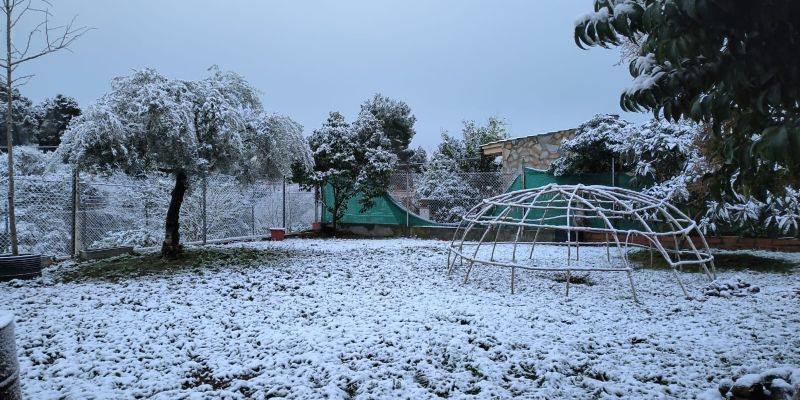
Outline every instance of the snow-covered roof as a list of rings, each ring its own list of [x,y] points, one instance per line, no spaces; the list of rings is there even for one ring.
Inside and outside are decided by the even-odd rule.
[[[577,130],[574,128],[570,129],[566,129],[546,132],[533,134],[525,136],[517,137],[510,138],[496,141],[487,143],[480,146],[481,148],[490,147],[499,144],[511,141],[515,141],[535,137],[545,136],[568,132]]]

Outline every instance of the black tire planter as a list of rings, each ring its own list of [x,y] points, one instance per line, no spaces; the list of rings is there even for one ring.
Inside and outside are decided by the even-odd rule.
[[[14,279],[32,279],[41,276],[42,266],[41,255],[37,254],[22,254],[15,256],[8,254],[0,254],[0,281],[6,281]]]

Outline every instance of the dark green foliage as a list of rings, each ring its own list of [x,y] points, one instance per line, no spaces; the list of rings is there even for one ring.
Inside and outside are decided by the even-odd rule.
[[[35,110],[30,99],[24,96],[15,88],[12,93],[13,99],[12,103],[13,139],[13,144],[31,144],[35,143],[36,132],[38,124],[37,117]],[[0,82],[0,106],[2,106],[2,112],[0,112],[0,137],[6,138],[6,124],[7,90],[4,82]]]
[[[500,167],[492,158],[483,156],[481,149],[482,145],[508,138],[505,121],[491,116],[485,125],[479,125],[470,120],[463,121],[462,134],[461,139],[451,135],[447,132],[442,132],[442,140],[437,149],[436,153],[453,160],[457,161],[462,172],[486,172],[495,171]]]
[[[364,102],[361,107],[361,113],[370,113],[379,121],[385,136],[389,141],[391,151],[397,156],[399,164],[404,165],[410,163],[410,159],[414,153],[414,150],[409,149],[409,145],[415,134],[414,125],[416,121],[416,117],[411,113],[411,109],[405,102],[389,98],[378,93],[371,98]]]
[[[564,141],[561,145],[562,156],[551,163],[550,172],[557,176],[586,174],[587,173],[603,173],[612,171],[612,163],[620,165],[621,155],[617,149],[629,135],[629,133],[633,128],[630,123],[616,115],[598,114],[588,121],[581,124],[578,128],[573,139]]]
[[[634,85],[621,95],[621,108],[630,111],[649,111],[672,120],[687,118],[712,126],[719,143],[713,150],[721,161],[718,189],[728,189],[727,180],[736,176],[733,188],[761,195],[768,189],[779,190],[788,183],[798,183],[800,174],[800,88],[800,3],[796,0],[629,0],[625,1],[595,0],[595,12],[579,20],[575,28],[575,41],[580,46],[615,46],[623,42],[640,40],[640,56],[629,63]]]
[[[320,129],[315,130],[308,140],[314,159],[314,167],[311,171],[297,163],[293,167],[293,180],[308,188],[320,187],[331,189],[333,197],[332,202],[323,206],[332,214],[334,228],[347,209],[347,202],[360,193],[361,212],[372,207],[376,198],[386,193],[397,158],[391,153],[389,141],[383,133],[380,122],[369,113],[362,113],[353,124],[348,124],[341,113],[331,112],[327,120]]]
[[[38,106],[38,129],[36,133],[36,140],[40,146],[58,146],[61,141],[61,137],[72,119],[80,115],[81,111],[76,100],[59,94],[53,98],[45,100],[42,104]]]

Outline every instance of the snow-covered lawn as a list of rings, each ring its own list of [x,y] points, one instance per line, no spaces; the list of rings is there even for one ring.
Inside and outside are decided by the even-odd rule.
[[[517,294],[510,294],[509,271],[479,265],[464,285],[462,269],[452,279],[446,276],[447,242],[410,240],[296,240],[235,245],[269,250],[291,250],[290,255],[256,267],[219,267],[122,280],[55,283],[56,272],[47,271],[43,281],[0,285],[0,307],[15,312],[23,391],[29,399],[226,398],[472,398],[690,398],[716,388],[717,381],[780,366],[800,367],[800,274],[721,272],[722,279],[737,276],[761,291],[731,298],[702,296],[703,275],[695,273],[681,275],[698,299],[684,300],[670,272],[645,269],[634,273],[641,305],[633,303],[624,273],[593,273],[588,277],[594,285],[572,285],[569,298],[564,298],[564,286],[547,273],[519,273]],[[605,257],[605,249],[582,249],[581,258]]]

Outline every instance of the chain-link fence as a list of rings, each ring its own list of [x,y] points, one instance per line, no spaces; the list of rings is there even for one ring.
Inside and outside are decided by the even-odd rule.
[[[407,208],[411,212],[427,220],[438,223],[454,223],[459,221],[461,216],[473,206],[486,198],[501,194],[507,191],[519,174],[515,173],[491,172],[462,172],[447,170],[428,169],[425,173],[399,171],[391,176],[389,194],[400,204]]]
[[[88,175],[62,180],[16,177],[15,202],[19,251],[61,256],[71,255],[79,250],[129,245],[140,247],[158,246],[163,238],[164,222],[174,181],[168,177],[151,177],[146,179],[120,178],[115,179]],[[191,181],[181,208],[180,224],[182,241],[186,243],[255,236],[266,236],[273,227],[285,227],[290,233],[310,229],[316,217],[316,202],[314,192],[306,191],[281,179],[260,181],[244,184],[229,176],[216,175]],[[0,246],[5,252],[10,250],[7,204],[3,201],[0,210],[3,226],[0,235]],[[7,182],[0,182],[0,196],[7,197]]]

